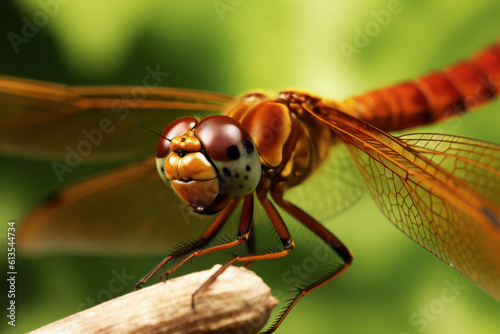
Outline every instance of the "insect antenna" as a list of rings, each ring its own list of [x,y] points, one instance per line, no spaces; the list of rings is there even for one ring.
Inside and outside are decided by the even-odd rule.
[[[132,126],[140,128],[148,131],[159,136],[159,137],[163,138],[168,141],[169,141],[170,143],[171,139],[169,139],[158,133],[150,129],[134,123]]]

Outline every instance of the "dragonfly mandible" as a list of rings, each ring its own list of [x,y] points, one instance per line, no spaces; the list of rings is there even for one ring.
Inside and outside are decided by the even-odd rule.
[[[287,191],[305,183],[327,160],[332,144],[345,144],[378,206],[391,222],[409,237],[481,287],[496,298],[500,298],[500,146],[476,140],[438,134],[413,134],[396,137],[387,133],[427,124],[458,115],[492,100],[498,94],[500,78],[500,44],[494,44],[468,60],[429,74],[413,82],[407,82],[348,99],[339,103],[297,91],[284,91],[275,96],[262,93],[250,93],[235,99],[221,94],[168,88],[151,88],[145,98],[123,100],[123,93],[132,89],[124,87],[73,87],[7,77],[0,78],[0,101],[6,108],[6,117],[0,131],[0,149],[7,153],[66,159],[67,165],[53,165],[62,175],[79,161],[67,162],[73,152],[63,149],[52,134],[55,130],[67,136],[66,148],[77,147],[82,142],[72,135],[79,120],[91,117],[105,134],[107,130],[122,141],[122,145],[111,150],[105,140],[90,149],[89,159],[110,160],[130,158],[145,149],[140,140],[112,124],[113,119],[126,118],[149,128],[161,119],[160,114],[170,112],[180,117],[187,110],[226,113],[201,119],[184,116],[174,121],[166,128],[158,142],[156,161],[149,159],[64,190],[38,208],[27,218],[20,241],[28,247],[52,247],[60,235],[68,215],[80,214],[107,196],[109,191],[116,192],[131,189],[140,181],[162,183],[153,172],[157,167],[161,179],[172,186],[177,193],[197,215],[217,215],[200,238],[177,248],[136,284],[137,289],[166,264],[175,259],[180,260],[161,276],[163,280],[191,258],[241,245],[251,238],[255,200],[260,204],[281,242],[281,247],[258,250],[249,246],[249,254],[233,256],[215,275],[219,275],[227,266],[239,262],[250,263],[287,256],[294,248],[294,241],[283,216],[284,211],[308,229],[337,256],[337,261],[331,268],[300,288],[267,332],[274,332],[299,299],[334,279],[351,265],[352,255],[348,248],[313,216],[285,198]],[[213,242],[218,232],[237,208],[242,198],[238,228],[233,239]],[[73,240],[62,240],[57,246],[79,247]],[[89,131],[87,137],[89,142],[100,138],[97,132]],[[91,234],[76,237],[94,239],[96,243],[104,241]],[[127,210],[140,211],[142,202],[137,205]],[[106,214],[101,220],[112,221]],[[35,132],[38,140],[31,140]],[[175,207],[161,209],[175,211]]]

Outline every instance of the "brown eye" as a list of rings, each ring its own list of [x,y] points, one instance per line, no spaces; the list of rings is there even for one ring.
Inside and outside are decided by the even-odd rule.
[[[222,188],[226,190],[231,196],[238,197],[243,197],[252,192],[256,187],[260,181],[261,171],[260,159],[254,143],[251,137],[244,127],[238,122],[227,116],[221,116],[210,116],[200,121],[197,125],[194,131],[196,135],[201,142],[206,153],[210,158],[217,169]]]
[[[177,136],[184,134],[185,132],[194,128],[198,122],[197,118],[191,117],[183,117],[174,121],[168,125],[162,133],[162,136],[166,138],[171,139]],[[167,156],[170,152],[170,142],[164,138],[160,138],[158,142],[157,149],[157,158],[163,158]]]
[[[251,141],[251,137],[240,123],[227,116],[219,115],[207,117],[200,121],[195,128],[195,133],[202,143],[205,150],[211,159],[221,161],[236,160],[240,155],[239,148],[244,142]]]

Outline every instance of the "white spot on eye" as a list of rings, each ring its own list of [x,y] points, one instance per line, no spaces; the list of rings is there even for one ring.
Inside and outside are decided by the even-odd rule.
[[[240,155],[238,159],[226,161],[221,161],[213,160],[214,163],[219,171],[222,187],[230,194],[237,197],[241,197],[245,196],[255,189],[259,182],[261,174],[260,171],[261,166],[258,154],[255,154],[255,150],[252,154],[247,154],[248,144],[244,144],[247,142],[242,142],[235,147]]]

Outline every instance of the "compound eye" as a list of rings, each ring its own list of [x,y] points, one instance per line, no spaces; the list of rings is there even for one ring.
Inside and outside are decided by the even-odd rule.
[[[241,124],[230,117],[221,115],[207,117],[200,121],[195,128],[194,132],[201,142],[205,151],[217,168],[222,187],[231,195],[237,197],[242,197],[252,192],[259,183],[261,174],[261,168],[260,159],[254,143],[251,137],[246,130]]]
[[[207,117],[200,121],[195,128],[195,134],[200,140],[206,152],[211,159],[219,161],[226,161],[237,160],[241,154],[238,147],[241,143],[252,140],[250,136],[241,124],[230,117],[221,115],[217,115]]]
[[[181,136],[183,134],[187,131],[191,130],[195,127],[198,121],[195,117],[180,117],[182,118],[177,119],[168,125],[162,133],[162,136],[166,138],[171,139],[177,136]],[[170,142],[163,138],[160,138],[158,142],[157,148],[157,152],[156,157],[161,159],[166,157],[170,152]]]

